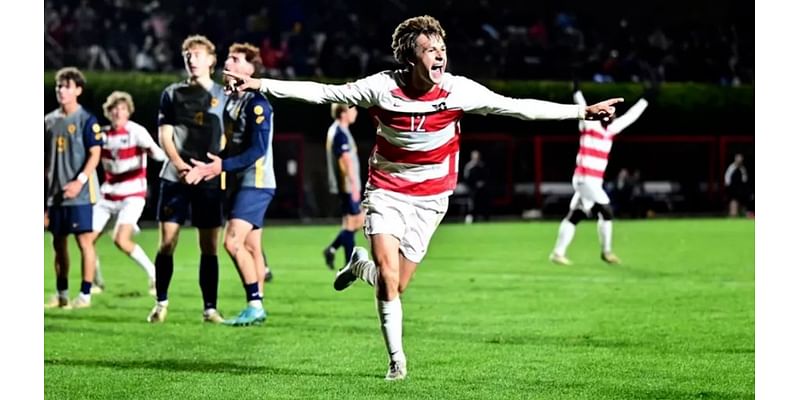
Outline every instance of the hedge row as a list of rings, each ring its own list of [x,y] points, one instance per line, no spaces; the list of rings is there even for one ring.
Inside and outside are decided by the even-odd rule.
[[[665,83],[651,108],[637,125],[639,130],[651,133],[673,133],[736,134],[752,135],[754,128],[754,87],[750,85],[735,88],[693,83]],[[158,103],[161,91],[169,84],[182,78],[177,74],[151,74],[124,72],[86,72],[87,86],[80,102],[101,117],[100,107],[109,93],[114,90],[125,90],[133,96],[137,107],[135,119],[149,128],[155,128]],[[276,112],[276,125],[285,131],[316,131],[327,125],[329,120],[327,108],[294,101],[272,99]],[[547,81],[502,81],[492,80],[482,82],[496,92],[512,97],[541,99],[565,103],[571,103],[571,83]],[[631,83],[609,84],[597,84],[588,82],[581,85],[585,95],[590,102],[612,97],[625,97],[629,106],[643,93],[641,85]],[[45,76],[45,113],[57,106],[54,97],[54,71],[46,71]],[[517,132],[522,124],[495,119],[490,122],[496,129]],[[478,122],[482,130],[488,124]],[[545,132],[559,128],[549,129],[545,123]],[[342,81],[327,81],[333,83]]]

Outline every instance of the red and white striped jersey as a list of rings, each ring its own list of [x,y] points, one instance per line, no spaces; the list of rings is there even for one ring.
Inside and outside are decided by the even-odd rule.
[[[166,157],[165,153],[158,146],[144,127],[132,121],[128,121],[125,125],[117,129],[108,126],[104,128],[106,139],[101,151],[101,161],[105,174],[105,181],[100,189],[106,199],[116,201],[133,196],[146,197],[147,187],[146,174],[147,156],[148,152],[156,161],[164,161]]]
[[[328,85],[311,82],[299,82],[261,79],[261,91],[277,97],[294,98],[317,104],[342,103],[359,106],[367,109],[376,127],[376,145],[370,158],[367,188],[387,190],[407,195],[427,197],[443,197],[451,194],[457,184],[459,147],[461,130],[459,122],[465,113],[506,115],[528,120],[539,119],[568,119],[583,118],[585,107],[566,105],[531,99],[514,99],[497,94],[470,79],[445,73],[440,84],[424,95],[414,97],[407,92],[404,70],[381,72],[345,85]]]
[[[581,120],[578,125],[581,133],[579,150],[576,159],[576,168],[573,175],[584,180],[603,182],[604,175],[608,162],[608,158],[615,136],[639,118],[649,103],[644,99],[640,99],[623,115],[615,119],[604,128],[600,121],[590,120]],[[578,105],[585,107],[586,102],[581,92],[577,90],[573,96]]]

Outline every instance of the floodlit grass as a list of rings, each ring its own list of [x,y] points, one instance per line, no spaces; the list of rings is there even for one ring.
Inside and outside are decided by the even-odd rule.
[[[409,361],[409,377],[403,382],[383,382],[387,361],[371,288],[361,281],[343,293],[332,290],[333,273],[324,266],[321,251],[337,232],[337,227],[266,227],[264,242],[276,279],[266,286],[267,323],[258,327],[234,328],[201,323],[202,302],[197,281],[198,252],[194,230],[184,229],[176,254],[167,322],[153,326],[144,321],[154,301],[146,296],[146,276],[105,237],[98,244],[108,291],[94,297],[90,310],[45,310],[45,397],[55,399],[163,398],[168,399],[252,398],[489,399],[536,398],[630,399],[683,398],[754,398],[754,225],[752,220],[659,220],[615,222],[615,250],[624,264],[610,267],[600,260],[595,224],[583,222],[568,253],[576,265],[562,268],[546,261],[555,239],[558,224],[551,222],[442,225],[404,298],[404,345]],[[226,316],[234,316],[244,305],[244,293],[232,263],[220,245],[219,309]],[[55,286],[49,233],[45,238],[45,294],[49,297]],[[158,232],[146,229],[137,239],[152,258],[156,248]],[[71,296],[79,289],[79,253],[72,243]]]

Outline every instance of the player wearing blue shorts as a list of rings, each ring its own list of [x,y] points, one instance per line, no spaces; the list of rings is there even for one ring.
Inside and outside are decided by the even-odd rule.
[[[217,242],[222,220],[223,195],[219,178],[211,179],[200,185],[189,185],[184,177],[191,168],[190,159],[208,160],[206,153],[218,154],[223,146],[223,113],[227,97],[222,86],[212,81],[211,74],[216,63],[215,46],[205,36],[195,35],[185,39],[182,46],[185,68],[189,75],[189,79],[168,86],[162,93],[158,122],[160,143],[168,158],[160,173],[161,187],[157,208],[157,216],[160,227],[160,241],[155,263],[157,303],[146,319],[150,322],[163,322],[167,316],[168,290],[173,272],[173,253],[177,245],[180,228],[188,217],[199,232],[200,259],[199,270],[199,282],[203,299],[203,321],[220,324],[223,320],[216,308],[219,273],[217,254]]]
[[[82,73],[77,68],[67,67],[56,72],[56,96],[60,106],[45,116],[45,138],[47,138],[45,160],[47,175],[47,200],[49,227],[53,237],[57,294],[46,304],[46,308],[84,308],[91,306],[91,287],[95,271],[95,255],[92,231],[92,208],[97,199],[99,187],[95,169],[100,160],[103,134],[95,116],[81,106],[78,101],[86,82]],[[75,235],[81,253],[82,277],[80,295],[70,304],[68,292],[69,256],[66,238],[71,234]]]
[[[365,214],[360,207],[361,193],[360,168],[356,144],[348,127],[357,119],[357,109],[344,104],[331,104],[331,115],[334,120],[327,131],[326,147],[328,179],[330,193],[338,196],[342,217],[342,228],[331,244],[324,249],[323,254],[326,264],[330,269],[334,269],[335,255],[338,247],[344,247],[344,264],[349,263],[355,244],[355,232],[364,225]]]
[[[221,158],[209,153],[210,163],[193,160],[194,168],[186,175],[187,182],[194,183],[214,178],[224,172],[226,176],[227,212],[228,221],[225,234],[224,247],[237,267],[245,290],[247,306],[236,318],[224,321],[226,325],[243,326],[261,323],[267,318],[262,303],[264,274],[263,257],[260,247],[262,227],[266,211],[275,193],[276,184],[273,166],[272,145],[272,110],[270,104],[262,93],[253,92],[232,95],[225,106],[226,146]],[[251,44],[234,43],[230,48],[225,64],[225,70],[252,76],[261,66],[260,50]]]

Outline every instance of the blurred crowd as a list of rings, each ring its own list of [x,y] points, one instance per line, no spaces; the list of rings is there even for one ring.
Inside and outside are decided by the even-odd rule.
[[[440,19],[446,31],[451,71],[483,79],[579,79],[599,82],[674,81],[694,81],[733,86],[754,81],[754,52],[753,3],[705,0],[636,2],[624,0],[602,5],[588,2],[465,1],[373,0],[266,0],[249,3],[241,0],[176,0],[167,2],[124,0],[46,0],[45,5],[45,68],[50,69],[71,65],[90,70],[176,71],[182,69],[180,43],[187,35],[201,32],[217,44],[220,55],[232,42],[245,41],[258,45],[268,74],[274,77],[310,77],[353,78],[396,66],[390,52],[391,36],[394,26],[407,16],[428,13]]]

